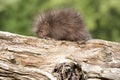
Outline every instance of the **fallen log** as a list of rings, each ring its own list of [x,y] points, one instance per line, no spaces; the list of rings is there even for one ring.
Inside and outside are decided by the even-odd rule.
[[[86,42],[85,44],[79,45],[75,42],[65,41],[58,41],[52,40],[40,39],[35,37],[25,36],[20,35],[7,32],[0,31],[0,80],[120,80],[120,43],[102,40],[97,39],[93,39]]]

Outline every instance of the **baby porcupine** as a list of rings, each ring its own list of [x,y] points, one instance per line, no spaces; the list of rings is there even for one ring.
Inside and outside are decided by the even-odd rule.
[[[91,37],[88,31],[89,30],[87,30],[82,18],[75,10],[71,9],[67,9],[69,8],[65,9],[54,9],[43,13],[39,15],[35,18],[34,25],[34,31],[37,35],[38,37],[42,38],[49,37],[47,38],[52,38],[56,40],[61,40],[76,41],[85,41],[91,39]]]

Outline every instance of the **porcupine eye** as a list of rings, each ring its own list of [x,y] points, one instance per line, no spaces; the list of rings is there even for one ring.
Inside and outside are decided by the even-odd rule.
[[[43,33],[42,29],[41,31],[40,29],[40,33]]]

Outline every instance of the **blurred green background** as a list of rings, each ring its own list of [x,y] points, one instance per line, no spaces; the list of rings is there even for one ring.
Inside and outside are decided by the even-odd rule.
[[[32,25],[34,16],[39,12],[49,9],[60,7],[70,7],[74,8],[83,15],[85,22],[90,31],[91,35],[92,33],[93,38],[105,39],[106,40],[115,41],[120,42],[120,5],[120,0],[0,0],[0,30],[2,31],[6,31],[15,33],[25,35],[34,36],[33,32],[32,31]]]

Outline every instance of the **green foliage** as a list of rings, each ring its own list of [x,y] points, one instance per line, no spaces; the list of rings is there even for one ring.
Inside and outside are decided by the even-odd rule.
[[[70,7],[74,8],[83,15],[85,22],[89,29],[94,39],[95,38],[105,39],[107,40],[116,41],[120,42],[120,21],[119,23],[120,17],[120,0],[68,0],[70,1],[64,0],[0,0],[0,30],[2,30],[16,33],[24,35],[28,35],[32,36],[33,35],[32,28],[32,24],[34,16],[39,12],[43,12],[42,11],[58,7]]]

